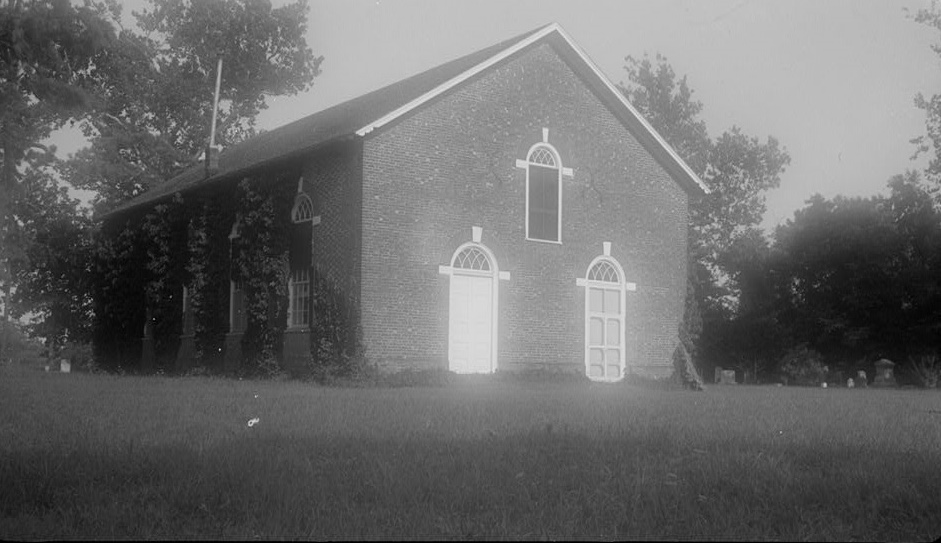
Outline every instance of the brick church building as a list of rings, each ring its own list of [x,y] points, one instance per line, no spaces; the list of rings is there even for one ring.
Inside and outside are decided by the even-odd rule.
[[[688,205],[709,189],[644,119],[559,25],[550,24],[252,138],[221,153],[215,173],[199,165],[108,213],[106,222],[198,190],[233,190],[243,176],[298,171],[287,181],[296,192],[291,221],[308,226],[309,254],[291,260],[281,362],[287,367],[303,363],[311,349],[310,277],[315,269],[357,302],[356,318],[367,357],[383,371],[445,369],[464,374],[544,368],[583,373],[593,380],[616,381],[631,373],[669,376],[686,294]],[[227,358],[237,357],[242,312],[239,285],[229,277],[216,278],[229,285]],[[237,219],[233,217],[231,239],[239,237]]]

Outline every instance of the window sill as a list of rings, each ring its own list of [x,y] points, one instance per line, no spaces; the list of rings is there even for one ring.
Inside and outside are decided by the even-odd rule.
[[[285,330],[285,332],[309,332],[310,330],[309,325],[294,325],[288,326]]]
[[[525,240],[527,241],[531,241],[541,243],[557,245],[562,245],[562,241],[545,240],[541,239],[533,238],[526,237]]]

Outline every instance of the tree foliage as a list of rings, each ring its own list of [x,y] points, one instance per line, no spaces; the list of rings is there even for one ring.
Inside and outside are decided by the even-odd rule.
[[[90,218],[78,208],[78,202],[70,198],[65,190],[49,175],[37,170],[29,169],[21,178],[22,194],[15,201],[15,215],[18,219],[18,231],[23,237],[18,245],[24,248],[23,258],[12,261],[11,266],[16,289],[10,297],[11,315],[17,317],[32,315],[34,322],[28,328],[30,334],[57,340],[67,336],[71,341],[86,342],[90,339],[92,306],[90,291],[91,267],[94,248],[90,233]]]
[[[910,141],[917,146],[913,158],[926,153],[930,155],[929,164],[925,172],[927,179],[932,182],[932,192],[937,199],[941,185],[941,93],[936,93],[930,96],[926,96],[919,92],[914,99],[915,106],[925,112],[926,133]],[[936,0],[932,0],[930,6],[919,10],[912,16],[915,22],[931,27],[941,33],[941,7]],[[932,50],[941,58],[941,44],[937,43],[931,46]]]
[[[39,287],[38,280],[57,268],[70,257],[58,257],[51,254],[65,235],[60,227],[67,222],[71,228],[82,224],[81,219],[51,218],[52,211],[63,212],[66,205],[58,196],[48,172],[56,150],[43,144],[52,132],[90,107],[95,100],[88,83],[97,55],[113,41],[114,32],[107,20],[117,7],[113,2],[99,3],[86,0],[82,5],[74,6],[67,0],[54,0],[45,2],[9,0],[0,3],[0,244],[0,301],[6,318],[11,310],[22,314],[24,304],[34,300],[36,312],[61,322],[64,307],[74,306],[81,293],[70,293],[71,300],[50,301],[48,296],[57,290],[50,285]],[[43,200],[53,205],[40,217],[27,216]],[[16,281],[26,281],[15,303],[11,298]],[[46,239],[53,243],[44,250],[29,245]],[[32,274],[27,272],[31,258],[38,259]],[[62,326],[60,322],[49,326],[54,329]],[[5,347],[0,343],[0,359]]]
[[[306,43],[307,3],[303,0],[275,8],[266,0],[151,0],[145,8],[135,13],[136,27],[126,28],[121,25],[121,6],[114,0],[86,0],[79,6],[64,0],[9,1],[0,3],[0,237],[2,242],[0,278],[5,302],[17,291],[17,312],[51,316],[46,332],[65,327],[64,307],[75,313],[86,298],[89,292],[87,270],[74,270],[84,283],[62,282],[54,272],[68,263],[97,261],[97,266],[128,273],[141,273],[132,266],[146,261],[152,279],[146,291],[167,313],[179,300],[178,284],[186,270],[171,270],[172,281],[163,280],[160,252],[186,247],[185,233],[163,231],[160,208],[148,221],[130,226],[151,231],[150,239],[165,242],[144,256],[126,244],[141,233],[97,235],[88,231],[92,223],[60,197],[57,176],[75,187],[96,191],[99,212],[164,181],[195,162],[208,143],[217,59],[224,59],[217,140],[222,145],[231,145],[255,133],[255,117],[266,107],[268,97],[305,91],[318,73],[322,57],[315,57]],[[77,123],[92,145],[63,162],[42,142],[65,123]],[[93,284],[93,289],[121,290],[124,278],[105,272],[112,285]],[[87,254],[91,237],[102,240],[94,259]],[[124,299],[140,301],[135,293],[124,292]],[[134,320],[118,320],[109,324],[121,327]],[[52,205],[33,217],[37,205]],[[62,224],[72,228],[66,236]]]
[[[95,69],[95,58],[114,41],[114,32],[108,18],[116,11],[116,4],[95,3],[88,0],[81,6],[74,6],[67,0],[55,0],[47,2],[8,0],[0,4],[0,165],[0,193],[10,196],[15,192],[20,166],[24,161],[33,161],[51,150],[41,143],[57,128],[89,108],[94,99],[87,81]]]
[[[217,59],[223,60],[216,142],[227,147],[255,134],[255,118],[267,105],[268,96],[291,95],[309,88],[323,58],[314,56],[306,42],[307,16],[306,0],[275,8],[266,0],[209,0],[194,2],[179,0],[150,0],[150,7],[134,14],[141,32],[125,29],[118,35],[116,45],[97,57],[95,81],[100,92],[109,99],[84,119],[81,129],[92,142],[64,167],[73,185],[98,192],[99,209],[105,209],[152,187],[198,161],[209,142]]]
[[[640,59],[629,56],[625,58],[628,83],[619,85],[620,90],[689,165],[710,187],[712,192],[690,206],[690,249],[694,262],[702,267],[693,275],[699,283],[695,287],[704,311],[714,313],[735,307],[738,285],[727,280],[735,275],[735,270],[726,268],[723,253],[741,237],[750,235],[760,222],[766,209],[764,192],[780,185],[780,177],[791,159],[773,136],[764,141],[746,135],[734,126],[715,139],[710,138],[705,123],[699,117],[704,105],[695,99],[685,76],[679,79],[665,57],[657,55],[654,63],[648,56]]]
[[[933,270],[941,269],[941,214],[932,204],[931,196],[914,172],[892,178],[889,182],[890,195],[867,198],[835,198],[829,201],[817,195],[775,232],[775,245],[780,254],[779,275],[787,294],[785,303],[793,333],[822,353],[844,358],[883,356],[903,360],[941,347],[941,280]]]
[[[767,336],[776,323],[773,318],[755,319],[756,313],[753,309],[741,306],[744,290],[759,288],[762,271],[746,255],[767,245],[757,228],[765,211],[765,191],[779,185],[780,177],[791,158],[772,136],[763,142],[747,135],[734,126],[715,139],[710,138],[705,122],[699,117],[704,105],[695,99],[686,77],[678,78],[666,58],[658,54],[655,59],[626,57],[627,83],[619,85],[620,90],[689,165],[710,187],[711,193],[691,202],[690,211],[688,282],[684,319],[680,334],[684,347],[694,359],[717,361],[729,365],[729,339],[744,333],[756,338]],[[732,358],[741,366],[746,358],[754,365],[755,355],[768,358],[767,350],[773,345],[757,339],[750,345],[735,344]]]

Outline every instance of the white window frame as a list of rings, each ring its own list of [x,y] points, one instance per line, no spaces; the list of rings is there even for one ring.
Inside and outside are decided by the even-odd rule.
[[[625,322],[626,312],[626,292],[636,290],[636,284],[625,282],[625,274],[619,262],[609,254],[604,254],[593,259],[586,270],[584,278],[577,278],[576,284],[584,288],[584,355],[585,373],[592,381],[609,382],[621,381],[625,377],[626,363],[626,326]],[[617,290],[619,294],[619,377],[615,379],[592,377],[590,373],[590,320],[593,314],[590,307],[590,292],[591,288],[613,290]],[[593,269],[601,262],[605,262],[611,265],[618,275],[618,282],[598,281],[589,278]],[[605,325],[602,332],[607,336],[607,329]],[[606,245],[606,253],[608,253],[610,245]]]
[[[552,145],[547,142],[540,142],[533,145],[527,153],[525,162],[526,168],[525,203],[525,239],[529,241],[558,244],[562,243],[561,235],[562,227],[562,176],[563,166],[559,153]],[[549,152],[555,162],[554,166],[557,172],[557,181],[556,186],[558,198],[557,199],[557,240],[549,240],[531,237],[529,229],[530,221],[530,174],[532,166],[543,167],[548,166],[532,161],[532,158],[538,149],[544,149]]]
[[[229,313],[229,333],[243,333],[245,329],[237,330],[235,328],[236,316],[235,303],[236,281],[233,277],[232,263],[233,251],[233,246],[234,240],[240,237],[240,218],[237,217],[233,224],[228,237],[229,241],[229,257],[228,268],[230,280]],[[243,313],[244,311],[244,302],[243,304]]]
[[[309,268],[304,268],[291,271],[289,279],[288,292],[289,305],[288,308],[288,329],[297,330],[308,329],[310,325],[311,316],[311,310],[309,307],[299,311],[295,306],[298,293],[298,286],[306,284],[308,301],[312,295],[311,284],[311,272]],[[307,322],[295,322],[296,315],[305,315],[306,311]],[[305,276],[304,280],[298,280],[298,274],[302,274]]]
[[[304,193],[298,193],[295,199],[295,202],[291,212],[291,215],[293,223],[314,222],[315,218],[314,214],[312,201],[308,195]]]

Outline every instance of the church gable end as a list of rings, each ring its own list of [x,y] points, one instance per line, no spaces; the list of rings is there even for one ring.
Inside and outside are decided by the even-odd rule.
[[[497,368],[549,367],[584,372],[585,342],[584,291],[574,284],[600,252],[602,241],[613,242],[613,256],[623,265],[627,280],[639,286],[628,298],[623,323],[629,330],[624,351],[629,366],[668,365],[675,338],[685,279],[687,193],[548,43],[539,43],[365,137],[363,150],[363,324],[369,350],[390,367],[438,367],[448,358],[450,277],[435,273],[468,240],[472,225],[482,227],[484,243],[513,280],[500,282]],[[560,178],[559,201],[553,200],[552,182],[535,180],[534,168],[540,176]],[[545,156],[532,153],[545,148]]]

